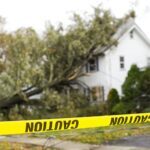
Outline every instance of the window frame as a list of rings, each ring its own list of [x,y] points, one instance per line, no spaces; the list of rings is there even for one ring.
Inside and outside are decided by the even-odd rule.
[[[125,70],[125,57],[123,56],[119,56],[119,64],[120,70]]]
[[[99,64],[98,57],[95,57],[91,58],[88,62],[86,66],[86,72],[91,73],[93,73],[99,71]],[[90,64],[90,61],[94,61],[93,65],[91,62]],[[92,69],[93,66],[94,69]]]

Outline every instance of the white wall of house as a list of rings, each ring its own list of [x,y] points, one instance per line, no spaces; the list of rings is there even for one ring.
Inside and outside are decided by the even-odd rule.
[[[98,86],[102,86],[104,87],[104,91],[105,99],[107,98],[108,93],[111,88],[116,88],[121,96],[122,93],[121,90],[121,86],[123,83],[127,75],[127,73],[130,68],[132,64],[137,64],[139,68],[146,67],[148,62],[147,63],[148,56],[150,59],[150,46],[147,40],[144,36],[145,36],[138,28],[134,27],[132,27],[119,39],[117,47],[113,47],[110,49],[104,52],[104,56],[99,56],[98,58],[99,67],[99,71],[89,73],[85,76],[79,79],[90,87]],[[120,56],[124,57],[124,62],[125,68],[123,69],[120,68]],[[132,29],[133,31],[133,36],[131,39],[130,32]]]

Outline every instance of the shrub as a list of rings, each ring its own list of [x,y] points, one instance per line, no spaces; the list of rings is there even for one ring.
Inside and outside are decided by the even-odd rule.
[[[111,89],[108,95],[107,101],[108,107],[108,113],[111,114],[113,113],[112,110],[114,106],[120,102],[120,99],[118,93],[116,89]]]
[[[127,109],[125,105],[125,103],[121,102],[117,104],[113,107],[112,112],[115,114],[123,114],[127,113],[128,110]]]
[[[150,111],[150,107],[148,107],[144,109],[143,112],[144,113],[149,113]]]
[[[122,86],[123,94],[122,100],[128,107],[128,112],[142,112],[149,106],[150,102],[149,103],[150,87],[150,68],[145,68],[144,70],[140,70],[136,65],[132,65],[124,82]]]

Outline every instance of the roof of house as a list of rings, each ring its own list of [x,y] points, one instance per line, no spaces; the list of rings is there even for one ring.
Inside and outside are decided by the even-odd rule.
[[[133,29],[137,29],[136,30],[139,34],[145,41],[148,45],[150,45],[150,41],[144,33],[140,28],[135,22],[134,18],[129,18],[128,21],[120,26],[116,32],[112,37],[114,39],[118,41],[122,36],[123,38],[123,35],[127,32],[129,32],[133,30]],[[109,49],[111,49],[109,48],[113,46],[111,45],[106,46],[101,48],[99,46],[95,51],[95,55],[101,54]]]

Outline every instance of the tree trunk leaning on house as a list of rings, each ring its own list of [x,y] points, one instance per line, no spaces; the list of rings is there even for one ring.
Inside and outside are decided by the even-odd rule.
[[[25,104],[29,105],[34,103],[30,99],[30,97],[40,93],[44,93],[48,89],[53,89],[57,91],[61,91],[64,86],[70,86],[73,82],[77,82],[76,79],[81,76],[81,69],[94,54],[95,49],[98,47],[100,48],[105,46],[117,44],[117,41],[111,38],[120,24],[127,19],[129,15],[122,19],[117,19],[111,15],[109,11],[105,11],[98,8],[94,8],[94,12],[91,18],[85,20],[78,15],[74,13],[73,20],[73,24],[69,26],[64,30],[62,25],[55,27],[50,24],[46,29],[42,37],[39,37],[35,30],[31,28],[21,28],[16,31],[12,33],[8,33],[3,30],[0,34],[0,47],[5,53],[6,58],[4,62],[2,62],[2,67],[0,69],[0,109],[2,113],[9,112],[10,109],[16,105],[20,105]],[[35,101],[34,105],[40,105],[44,102],[41,101],[37,103]]]

